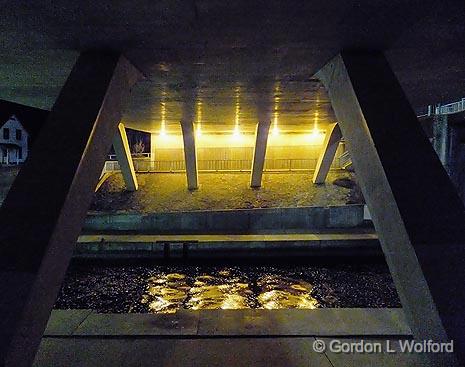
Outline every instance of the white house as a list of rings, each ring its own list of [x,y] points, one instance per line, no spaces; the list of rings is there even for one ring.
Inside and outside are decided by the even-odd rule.
[[[15,115],[12,115],[7,122],[0,126],[0,164],[20,164],[26,160],[28,153],[28,133]]]

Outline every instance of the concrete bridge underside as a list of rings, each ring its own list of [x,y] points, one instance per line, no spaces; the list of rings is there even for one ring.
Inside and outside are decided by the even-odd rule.
[[[153,132],[163,128],[183,132],[190,189],[197,188],[194,123],[196,105],[204,106],[202,127],[214,131],[258,131],[251,184],[258,187],[273,112],[279,119],[280,128],[293,132],[305,131],[316,119],[323,129],[331,122],[338,122],[349,149],[370,212],[414,337],[419,340],[430,339],[440,342],[454,340],[456,353],[431,356],[430,365],[458,365],[465,360],[464,318],[465,292],[465,210],[451,183],[417,121],[413,108],[444,98],[461,98],[460,82],[465,74],[463,49],[453,48],[465,33],[461,23],[465,5],[457,1],[385,2],[358,1],[291,4],[272,1],[267,7],[248,2],[218,5],[211,1],[186,3],[182,1],[120,6],[103,1],[89,7],[58,1],[52,6],[13,4],[0,15],[4,26],[0,68],[3,86],[0,97],[52,110],[0,211],[1,291],[0,364],[7,366],[31,366],[67,267],[107,153],[121,121],[131,127]],[[415,163],[420,160],[428,167],[427,178]],[[434,57],[429,53],[432,38],[437,42]],[[119,142],[121,154],[125,152],[124,137]],[[132,172],[128,163],[128,181]],[[436,56],[443,47],[443,57]]]

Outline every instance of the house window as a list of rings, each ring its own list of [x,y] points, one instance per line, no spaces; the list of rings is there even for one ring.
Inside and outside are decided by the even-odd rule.
[[[3,139],[8,140],[10,138],[9,129],[10,128],[4,128],[3,131]]]
[[[23,148],[19,147],[18,152],[18,159],[22,159],[23,157],[22,153],[22,149]]]
[[[21,140],[22,138],[22,131],[20,129],[16,129],[16,140]]]

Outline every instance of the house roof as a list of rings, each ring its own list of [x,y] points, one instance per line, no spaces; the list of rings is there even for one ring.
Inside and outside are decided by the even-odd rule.
[[[44,123],[48,115],[49,111],[44,110],[32,107],[26,106],[16,103],[3,100],[0,100],[0,127],[9,120],[12,115],[15,115],[21,124],[28,133],[32,141],[34,140]]]

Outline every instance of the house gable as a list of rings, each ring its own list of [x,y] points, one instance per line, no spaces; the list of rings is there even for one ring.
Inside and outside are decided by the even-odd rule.
[[[19,141],[23,141],[27,142],[28,137],[28,133],[24,127],[14,114],[0,127],[0,142],[6,142],[14,143]],[[21,139],[17,139],[16,130],[21,130]],[[6,139],[4,133],[4,129],[8,129],[9,133],[8,139]]]
[[[12,115],[15,115],[20,122],[23,127],[27,132],[30,139],[30,143],[34,141],[37,136],[47,117],[49,112],[44,110],[39,109],[3,100],[0,100],[0,125],[4,125],[9,120]]]

